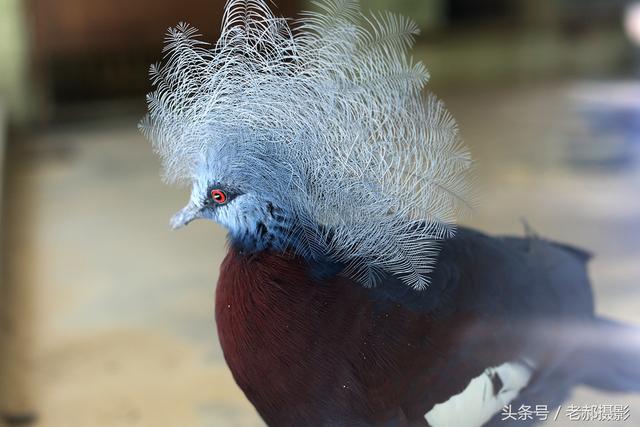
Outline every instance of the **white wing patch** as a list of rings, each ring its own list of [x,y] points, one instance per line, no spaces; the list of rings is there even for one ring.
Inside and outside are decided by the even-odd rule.
[[[505,363],[497,367],[489,368],[481,375],[473,379],[465,389],[445,402],[435,405],[433,409],[424,416],[431,427],[446,427],[450,426],[463,427],[479,427],[487,422],[506,405],[510,403],[528,383],[533,373],[533,366],[528,360]]]

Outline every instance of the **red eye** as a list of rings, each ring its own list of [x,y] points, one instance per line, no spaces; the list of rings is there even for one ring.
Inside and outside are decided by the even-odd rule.
[[[211,196],[214,201],[219,204],[223,204],[227,201],[227,197],[224,191],[217,189],[215,189],[211,191]]]

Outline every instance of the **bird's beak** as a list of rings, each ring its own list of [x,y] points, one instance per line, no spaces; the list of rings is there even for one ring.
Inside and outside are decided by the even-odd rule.
[[[200,217],[202,212],[202,207],[192,202],[191,202],[178,212],[171,218],[170,223],[172,229],[178,229],[185,226],[194,220]]]

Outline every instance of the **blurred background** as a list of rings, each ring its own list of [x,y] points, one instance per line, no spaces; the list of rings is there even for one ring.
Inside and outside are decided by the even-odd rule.
[[[160,59],[165,29],[183,20],[197,26],[209,42],[217,38],[223,0],[137,1],[113,0],[0,0],[0,146],[2,251],[0,261],[0,425],[56,427],[131,426],[218,426],[255,427],[263,425],[230,376],[218,345],[213,318],[214,288],[224,249],[224,232],[211,223],[195,223],[181,232],[169,232],[168,219],[189,198],[187,189],[162,186],[158,161],[135,126],[145,110],[144,95],[149,89],[147,66]],[[446,101],[474,155],[481,202],[467,223],[491,233],[523,234],[523,220],[540,235],[587,248],[596,255],[591,267],[599,313],[640,324],[640,2],[611,0],[362,0],[363,8],[386,9],[411,16],[423,28],[415,53],[431,70],[430,89]],[[629,404],[631,418],[624,425],[640,426],[640,398],[577,390],[569,404]],[[275,0],[279,15],[292,16],[308,6],[304,0]],[[576,425],[562,417],[551,425]]]

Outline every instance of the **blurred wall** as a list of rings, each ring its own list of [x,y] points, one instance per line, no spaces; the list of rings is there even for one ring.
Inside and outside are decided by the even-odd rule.
[[[210,40],[215,36],[221,17],[220,2],[209,0],[156,1],[146,0],[131,1],[127,0],[27,0],[30,31],[33,41],[34,82],[51,102],[58,105],[131,97],[141,97],[147,87],[147,69],[150,64],[160,59],[166,29],[183,21],[195,26]]]
[[[138,0],[0,0],[0,20],[9,22],[8,31],[12,31],[9,57],[13,59],[19,53],[21,58],[25,58],[25,48],[28,40],[30,48],[28,54],[29,69],[25,71],[25,61],[9,61],[14,67],[21,66],[12,74],[23,79],[28,74],[28,85],[44,103],[40,113],[55,111],[61,106],[127,99],[142,100],[149,87],[147,73],[149,65],[161,60],[164,37],[168,28],[184,21],[198,28],[206,41],[214,42],[218,35],[224,4],[224,0],[192,0],[170,1]],[[277,13],[291,17],[299,9],[297,0],[277,0]],[[24,82],[17,86],[11,80],[6,86],[24,87]]]
[[[4,98],[13,119],[33,118],[52,121],[60,111],[70,106],[83,112],[92,112],[85,104],[117,100],[133,100],[141,105],[149,86],[147,75],[148,66],[160,59],[164,35],[167,28],[183,20],[197,26],[209,42],[215,40],[219,28],[224,0],[184,0],[178,1],[126,0],[0,0],[0,98]],[[411,0],[360,0],[364,10],[388,10],[410,16],[423,30],[414,57],[425,62],[432,74],[434,83],[443,86],[487,85],[536,80],[598,77],[624,72],[630,62],[631,50],[622,30],[623,0]],[[277,14],[290,17],[310,5],[310,0],[274,0]]]
[[[24,2],[20,0],[0,0],[0,102],[6,103],[7,110],[13,120],[22,121],[27,117],[29,112],[28,73],[28,31],[25,24],[24,13]]]
[[[424,31],[433,30],[439,28],[443,25],[445,17],[444,13],[445,3],[446,0],[422,0],[418,1],[414,0],[366,0],[362,2],[364,7],[375,11],[384,10],[390,10],[411,17],[420,27]]]

